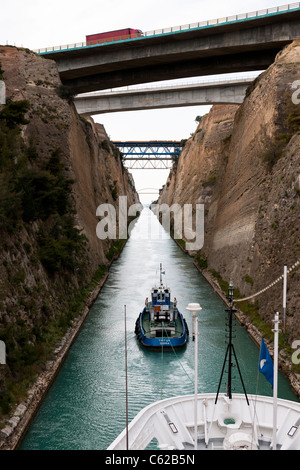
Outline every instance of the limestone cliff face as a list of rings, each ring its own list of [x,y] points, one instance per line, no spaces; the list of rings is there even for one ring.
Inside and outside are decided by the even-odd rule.
[[[96,216],[97,207],[101,204],[109,203],[115,206],[118,217],[118,196],[127,196],[127,202],[128,206],[140,201],[136,192],[132,176],[122,164],[119,153],[110,143],[105,130],[102,125],[94,123],[92,119],[85,122],[78,118],[77,114],[72,109],[72,123],[68,137],[70,152],[70,166],[71,176],[74,180],[73,192],[76,204],[78,226],[88,238],[90,247],[90,261],[94,271],[99,264],[107,263],[106,253],[111,243],[110,239],[100,240],[96,235],[96,227],[99,220]]]
[[[102,126],[79,117],[66,89],[62,87],[55,62],[39,57],[32,52],[11,47],[0,47],[0,78],[5,81],[7,96],[7,106],[0,106],[0,235],[0,339],[5,341],[7,350],[7,367],[0,367],[0,422],[2,412],[6,414],[14,399],[8,391],[7,380],[15,382],[17,388],[22,394],[22,381],[28,381],[45,359],[54,342],[58,340],[72,320],[78,313],[84,297],[83,290],[91,281],[99,265],[108,266],[109,262],[107,255],[113,243],[111,239],[101,240],[96,235],[97,218],[96,211],[100,204],[109,203],[118,208],[118,196],[128,196],[128,206],[139,201],[131,176],[122,164],[119,152],[111,144]]]
[[[284,263],[291,267],[300,257],[299,231],[300,227],[299,173],[300,167],[300,105],[293,103],[292,96],[295,91],[291,85],[299,78],[300,64],[300,41],[295,41],[279,54],[274,64],[256,80],[248,90],[242,106],[213,106],[209,114],[201,119],[197,130],[184,149],[177,165],[171,172],[168,180],[160,196],[159,203],[205,203],[205,240],[200,255],[207,263],[209,269],[214,269],[227,281],[232,280],[243,295],[250,295],[265,287],[283,273]],[[290,341],[300,337],[300,274],[297,270],[289,277],[287,305],[287,325]],[[258,297],[259,312],[267,321],[274,317],[275,310],[282,311],[282,282]]]
[[[100,125],[94,123],[92,119],[88,121],[79,117],[73,105],[69,104],[67,99],[61,99],[60,95],[66,91],[61,85],[55,62],[40,58],[28,51],[9,47],[5,47],[0,49],[0,62],[4,71],[4,79],[6,86],[8,100],[30,100],[30,109],[27,116],[29,123],[22,128],[22,135],[26,145],[34,147],[41,159],[45,159],[53,149],[59,148],[64,162],[66,173],[74,182],[72,190],[75,199],[78,224],[88,238],[91,250],[91,261],[93,270],[101,263],[106,263],[105,252],[108,248],[108,243],[104,243],[96,237],[97,218],[95,216],[98,205],[106,202],[116,205],[118,196],[127,195],[129,205],[138,202],[138,196],[134,189],[134,185],[132,177],[122,165],[119,156],[110,144],[104,128]]]

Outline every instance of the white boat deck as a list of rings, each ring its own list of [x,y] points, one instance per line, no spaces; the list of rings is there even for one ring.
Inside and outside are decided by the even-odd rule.
[[[219,395],[217,404],[215,404],[216,394],[199,394],[197,401],[197,450],[271,450],[271,445],[273,433],[273,398],[262,396],[248,396],[249,406],[243,394],[234,394],[231,400],[225,395]],[[156,402],[143,409],[128,426],[128,432],[129,450],[144,450],[153,439],[157,440],[159,450],[194,450],[194,395],[189,395],[170,398]],[[277,414],[277,430],[276,437],[277,449],[286,450],[300,450],[300,403],[286,400],[278,399]],[[126,430],[124,430],[109,447],[108,450],[126,450]]]

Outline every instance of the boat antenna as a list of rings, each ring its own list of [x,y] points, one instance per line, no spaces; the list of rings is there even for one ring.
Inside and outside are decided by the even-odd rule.
[[[124,305],[124,313],[125,333],[125,375],[126,395],[126,449],[127,451],[129,447],[128,442],[128,386],[127,367],[127,337],[126,318],[126,305]]]
[[[230,280],[228,291],[228,295],[227,298],[229,302],[229,308],[224,310],[228,313],[229,334],[229,338],[222,370],[215,402],[216,405],[219,393],[226,363],[228,356],[228,371],[227,390],[227,394],[230,399],[232,399],[232,364],[233,366],[232,359],[233,361],[232,355],[234,356],[240,377],[247,403],[249,405],[248,399],[243,380],[239,366],[233,343],[232,342],[232,326],[233,314],[238,311],[233,307],[233,293],[234,289],[233,284]]]

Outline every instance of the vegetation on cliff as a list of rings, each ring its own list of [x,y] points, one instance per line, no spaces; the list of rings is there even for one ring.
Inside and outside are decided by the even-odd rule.
[[[64,175],[60,149],[56,148],[45,158],[41,159],[33,146],[26,146],[21,135],[21,126],[29,123],[25,116],[30,107],[30,102],[24,101],[10,102],[0,111],[0,227],[1,234],[0,247],[2,261],[1,280],[1,309],[0,338],[6,343],[7,353],[7,368],[0,380],[0,415],[8,412],[12,403],[24,393],[28,380],[32,379],[32,375],[47,357],[52,347],[78,312],[77,306],[73,303],[70,307],[65,299],[71,298],[74,271],[78,270],[82,274],[76,278],[83,280],[85,271],[87,246],[86,239],[75,226],[74,213],[74,206],[71,195],[71,181]],[[37,279],[34,287],[26,282],[26,268],[42,263],[53,289],[57,283],[63,282],[65,286],[65,295],[61,292],[60,307],[56,304],[53,310],[50,293],[45,293],[45,287]],[[26,262],[10,263],[8,257],[20,258],[22,252],[30,260]],[[33,244],[32,235],[36,231]]]
[[[53,352],[74,320],[82,313],[91,290],[106,276],[109,264],[123,247],[113,245],[112,240],[98,240],[96,233],[97,220],[96,209],[99,204],[106,202],[117,204],[117,196],[127,194],[129,203],[136,202],[136,192],[130,176],[123,168],[121,158],[117,158],[110,146],[106,149],[102,148],[101,142],[108,139],[101,126],[80,118],[61,84],[55,63],[41,58],[30,52],[0,45],[0,73],[5,81],[7,93],[7,104],[0,107],[0,339],[6,343],[7,365],[0,365],[0,429],[12,407],[24,399],[28,388],[52,357]]]
[[[266,138],[265,152],[263,153],[262,158],[270,171],[279,159],[283,157],[284,159],[284,152],[292,137],[300,132],[300,109],[299,105],[292,102],[290,94],[286,93],[283,97],[278,110],[278,129],[274,137],[275,138]]]

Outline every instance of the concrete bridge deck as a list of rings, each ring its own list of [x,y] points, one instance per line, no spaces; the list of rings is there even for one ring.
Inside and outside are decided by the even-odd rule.
[[[277,7],[272,11],[251,17],[248,13],[243,18],[211,24],[207,22],[206,26],[196,26],[169,32],[122,41],[113,42],[102,45],[47,51],[45,56],[55,60],[63,83],[73,89],[76,94],[135,84],[197,76],[263,70],[273,63],[276,55],[284,46],[300,36],[300,6],[298,1],[289,8],[281,9]]]
[[[78,114],[89,115],[127,111],[192,106],[219,104],[241,104],[244,99],[247,88],[255,79],[250,77],[249,78],[221,81],[215,81],[203,83],[167,86],[156,88],[152,88],[125,90],[113,90],[109,92],[95,93],[75,97],[75,104]]]

